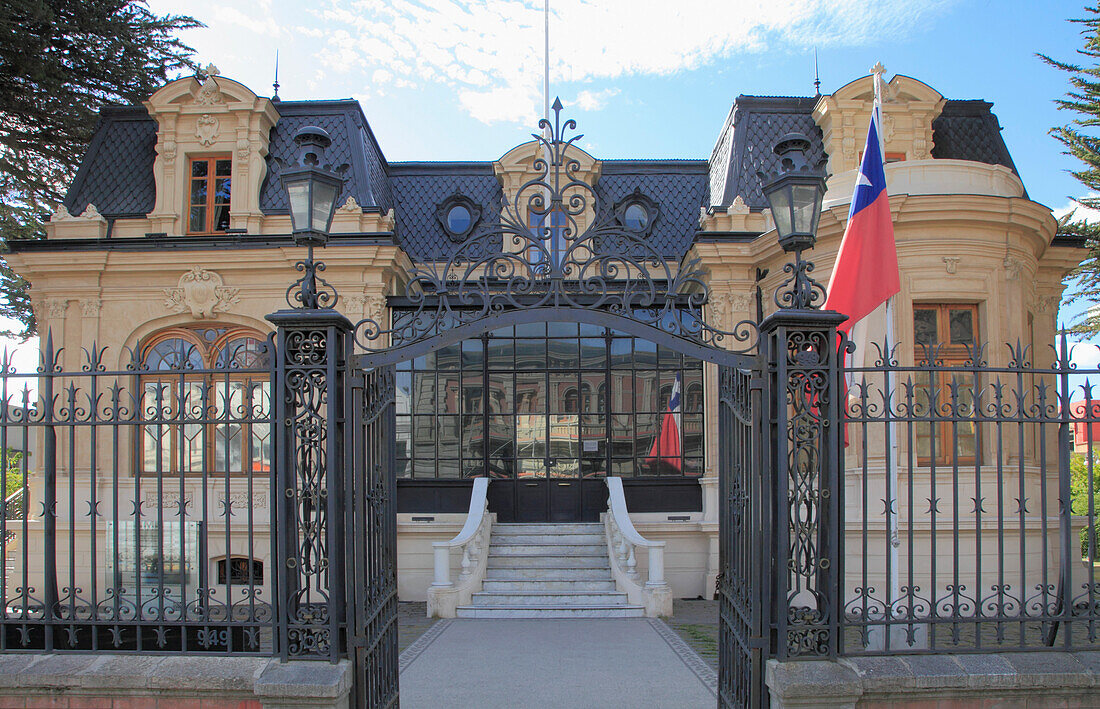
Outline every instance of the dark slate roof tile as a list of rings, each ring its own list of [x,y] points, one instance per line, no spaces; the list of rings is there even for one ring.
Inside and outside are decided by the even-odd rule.
[[[657,203],[658,215],[649,234],[650,242],[662,255],[679,258],[690,248],[698,227],[700,208],[706,204],[708,188],[708,163],[704,161],[673,160],[653,161],[610,161],[604,161],[600,179],[595,186],[600,205],[600,218],[609,218],[616,203],[637,190]]]
[[[142,106],[106,107],[101,111],[94,137],[63,202],[70,213],[81,214],[91,202],[106,217],[145,215],[155,207],[155,186],[153,177],[157,124]]]
[[[286,197],[279,180],[280,170],[276,158],[293,164],[297,151],[292,139],[299,129],[312,125],[324,129],[333,140],[325,158],[335,167],[345,164],[349,166],[343,191],[338,199],[341,204],[351,195],[363,207],[372,207],[387,211],[392,205],[392,197],[384,158],[357,102],[353,100],[325,101],[279,102],[276,107],[282,117],[271,131],[268,160],[268,171],[260,193],[260,209],[266,213],[286,213],[288,208]]]
[[[1015,173],[1016,169],[1001,134],[1001,127],[998,120],[991,110],[993,104],[980,100],[947,100],[941,114],[932,123],[934,144],[931,153],[934,158],[968,160],[1007,167]]]
[[[438,205],[458,191],[482,208],[480,224],[497,221],[500,216],[500,206],[503,194],[500,184],[493,172],[492,163],[436,163],[394,163],[389,166],[396,216],[396,235],[403,248],[415,260],[444,260],[453,255],[459,244],[451,240],[434,214]]]

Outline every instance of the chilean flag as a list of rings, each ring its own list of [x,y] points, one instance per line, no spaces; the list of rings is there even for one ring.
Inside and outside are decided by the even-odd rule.
[[[648,458],[659,469],[664,463],[674,468],[677,472],[681,472],[681,441],[679,420],[681,411],[681,376],[677,373],[666,411],[663,416],[659,435],[653,442]]]
[[[837,311],[850,316],[838,329],[846,333],[859,321],[901,290],[897,255],[888,200],[880,139],[881,107],[876,101],[842,242],[829,283],[824,309]]]

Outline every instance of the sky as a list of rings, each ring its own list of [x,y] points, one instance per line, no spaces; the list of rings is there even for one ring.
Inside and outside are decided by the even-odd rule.
[[[708,158],[734,98],[739,94],[813,95],[815,48],[823,93],[832,92],[882,62],[889,78],[898,72],[924,81],[948,98],[992,101],[1007,144],[1031,198],[1062,214],[1084,190],[1068,172],[1076,166],[1047,131],[1072,119],[1053,104],[1068,88],[1067,75],[1043,64],[1037,52],[1073,62],[1081,30],[1065,20],[1082,15],[1083,0],[550,0],[550,92],[565,104],[564,115],[577,119],[583,147],[599,158]],[[277,53],[282,99],[358,98],[388,160],[492,160],[529,137],[542,110],[544,0],[148,0],[154,12],[191,15],[208,26],[182,35],[201,60],[263,95],[270,95]],[[1067,323],[1078,309],[1063,309],[1058,318]]]

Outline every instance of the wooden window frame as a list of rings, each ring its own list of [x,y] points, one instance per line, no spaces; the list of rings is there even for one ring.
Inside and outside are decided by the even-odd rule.
[[[913,303],[914,363],[918,366],[935,366],[935,374],[928,372],[929,377],[935,376],[936,400],[939,408],[951,400],[951,380],[953,376],[966,376],[965,370],[956,375],[947,370],[953,367],[964,367],[970,362],[974,347],[979,340],[979,308],[977,303]],[[982,445],[980,430],[975,424],[973,433],[974,455],[955,455],[956,440],[952,434],[953,420],[944,420],[933,423],[917,421],[918,439],[920,434],[935,426],[936,457],[917,455],[917,464],[924,466],[980,465]],[[937,341],[930,354],[935,358],[934,364],[927,361],[929,352],[925,345],[916,342],[915,324],[917,311],[935,310],[937,314]],[[952,344],[950,340],[950,312],[965,310],[971,312],[972,332],[972,342],[970,348],[963,344]],[[971,381],[966,388],[980,388],[980,382]],[[936,413],[928,411],[927,416]]]
[[[186,185],[186,204],[183,217],[186,227],[185,231],[187,235],[207,235],[224,234],[229,229],[219,230],[215,228],[215,197],[216,165],[218,161],[230,161],[230,201],[232,193],[232,155],[228,153],[216,154],[189,156],[187,162]],[[199,179],[205,179],[206,185],[206,202],[201,205],[192,204],[192,184]],[[191,225],[191,209],[196,206],[201,206],[205,209],[204,230],[192,230]],[[205,178],[193,178],[193,164],[207,162],[207,173]],[[232,215],[231,202],[227,204]]]
[[[205,341],[198,333],[205,328],[171,327],[157,332],[144,343],[141,350],[143,365],[157,345],[170,340],[182,340],[195,347],[201,358],[201,369],[192,373],[181,369],[149,370],[138,375],[137,391],[141,392],[142,410],[147,412],[161,407],[173,415],[180,402],[181,389],[196,384],[210,392],[208,398],[224,395],[220,388],[237,383],[270,386],[266,378],[255,374],[233,372],[217,365],[218,358],[228,345],[240,339],[250,339],[263,343],[265,335],[248,327],[230,327],[213,341]],[[208,421],[204,411],[201,422],[146,424],[140,426],[135,453],[137,471],[142,476],[161,475],[193,477],[226,475],[227,466],[217,462],[218,430],[226,426],[223,420]],[[228,468],[230,476],[241,477],[249,474],[268,476],[269,469],[254,469],[255,462],[264,460],[262,454],[253,449],[251,460],[248,454],[253,435],[253,422],[240,423],[241,469]],[[180,463],[181,426],[201,426],[199,434],[203,438],[199,461],[195,465],[185,459],[183,468]],[[154,437],[168,436],[168,452],[162,456],[160,468],[146,469],[146,433],[149,428],[160,429]],[[168,393],[164,398],[145,401],[147,384],[166,384]],[[244,393],[240,403],[251,409],[257,405],[253,393],[242,386]],[[271,406],[270,391],[261,394]],[[253,465],[250,471],[244,463],[250,459]],[[269,445],[273,432],[268,430]],[[208,399],[207,404],[220,405]],[[206,370],[223,369],[214,373]]]

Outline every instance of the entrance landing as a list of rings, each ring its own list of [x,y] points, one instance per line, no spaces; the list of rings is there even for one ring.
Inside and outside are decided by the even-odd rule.
[[[716,680],[713,670],[662,621],[651,619],[587,619],[565,620],[525,619],[461,619],[439,621],[401,656],[400,697],[402,709],[552,707],[559,709],[598,707],[710,709],[716,705]]]

